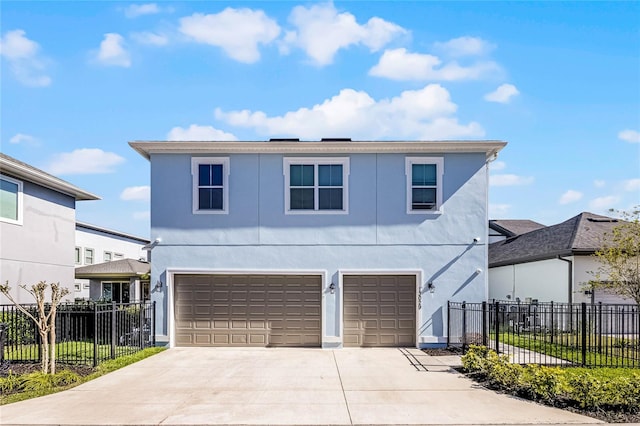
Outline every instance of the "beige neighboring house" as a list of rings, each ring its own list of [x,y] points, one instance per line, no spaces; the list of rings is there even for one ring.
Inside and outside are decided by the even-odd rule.
[[[17,286],[21,284],[30,286],[44,280],[48,282],[58,282],[71,291],[65,300],[74,300],[74,257],[76,216],[75,207],[77,201],[99,200],[99,197],[65,181],[0,152],[0,281],[9,283],[12,288],[12,295],[19,303],[34,303],[31,295]],[[0,295],[0,304],[10,303],[6,297]]]
[[[132,259],[123,259],[76,268],[76,279],[85,279],[89,281],[90,293],[89,298],[92,300],[97,300],[120,303],[128,303],[145,301],[150,300],[150,285],[149,281],[150,265],[147,261]]]
[[[489,245],[489,300],[519,300],[526,301],[536,299],[542,302],[597,303],[634,303],[629,299],[625,299],[601,290],[591,291],[588,284],[595,276],[590,271],[596,271],[601,264],[592,256],[598,249],[605,234],[611,233],[614,227],[619,226],[619,219],[584,212],[559,224],[538,229],[493,243]]]
[[[149,251],[144,249],[145,245],[149,244],[149,240],[145,238],[83,222],[76,222],[75,258],[76,268],[79,268],[127,259],[134,261],[147,262]],[[101,299],[101,287],[99,282],[91,283],[88,278],[81,278],[76,275],[75,286],[75,296],[76,300]],[[91,289],[92,285],[97,288]]]

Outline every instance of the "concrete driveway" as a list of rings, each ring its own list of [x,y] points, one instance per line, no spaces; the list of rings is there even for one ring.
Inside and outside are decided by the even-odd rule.
[[[15,424],[134,424],[191,425],[234,424],[495,424],[567,424],[600,423],[594,419],[539,405],[483,389],[445,365],[447,358],[431,357],[415,349],[352,349],[332,350],[310,349],[265,349],[175,348],[67,391],[44,397],[0,407],[0,423],[4,425]]]

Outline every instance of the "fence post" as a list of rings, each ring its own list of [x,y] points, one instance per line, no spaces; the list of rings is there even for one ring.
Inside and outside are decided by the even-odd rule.
[[[138,304],[139,308],[139,328],[138,326],[139,332],[139,343],[140,349],[143,349],[145,344],[144,339],[144,309],[145,305],[143,301]]]
[[[488,342],[487,327],[487,302],[483,300],[482,305],[482,344],[483,346],[487,346]]]
[[[496,353],[500,353],[499,348],[499,307],[500,309],[499,301],[496,300],[495,303],[494,307],[495,311],[495,349]]]
[[[111,359],[115,359],[116,355],[116,342],[117,344],[116,338],[117,340],[116,331],[116,303],[112,301],[111,318]]]
[[[99,321],[98,316],[99,316],[98,309],[98,304],[94,303],[93,307],[94,313],[94,322],[93,345],[93,367],[97,367],[98,363],[98,346],[99,342],[98,337],[98,329],[99,329],[98,325]]]
[[[447,347],[450,347],[450,338],[451,324],[450,307],[450,303],[451,303],[448,299],[447,304]]]
[[[153,339],[153,345],[155,348],[156,344],[156,330],[155,326],[156,308],[156,301],[153,301],[152,310],[152,327],[150,331],[152,333]]]
[[[582,366],[586,366],[587,338],[587,316],[586,303],[582,301],[581,306],[581,320],[582,322],[581,327],[581,331],[582,335],[581,338],[581,342]]]
[[[551,326],[551,330],[550,343],[553,344],[554,342],[555,331],[554,322],[554,303],[552,300],[550,304],[551,316],[551,322],[550,320]]]
[[[602,333],[603,335],[602,326],[602,301],[598,302],[598,353],[602,353]]]
[[[463,301],[461,307],[462,305],[462,337],[463,351],[466,351],[467,346],[466,329],[467,314],[466,309],[466,301]]]

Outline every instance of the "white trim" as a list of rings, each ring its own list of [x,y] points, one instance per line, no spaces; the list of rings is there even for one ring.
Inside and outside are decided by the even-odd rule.
[[[416,279],[415,332],[415,340],[416,348],[419,348],[420,338],[419,331],[420,327],[419,327],[421,316],[421,310],[419,307],[421,297],[423,274],[423,269],[367,269],[363,270],[355,269],[342,269],[338,271],[340,296],[341,296],[339,327],[341,340],[343,340],[344,320],[343,322],[344,314],[343,281],[343,277],[346,275],[415,275]]]
[[[442,214],[443,194],[444,162],[444,157],[405,157],[405,164],[406,186],[406,210],[407,214]],[[437,179],[436,186],[436,208],[433,210],[412,210],[412,164],[432,164],[436,165],[436,175]]]
[[[23,201],[23,182],[19,180],[9,177],[3,174],[4,175],[0,175],[0,180],[5,180],[10,183],[17,185],[16,201],[17,205],[16,219],[5,218],[0,215],[0,221],[3,222],[16,225],[23,225],[23,212],[24,208]]]
[[[284,209],[285,215],[345,215],[349,213],[349,189],[350,161],[350,157],[283,157],[284,193],[284,198],[285,202]],[[314,210],[290,210],[290,165],[314,165]],[[343,206],[342,210],[319,210],[319,191],[320,187],[318,179],[318,165],[342,165],[343,169],[342,196]]]
[[[229,210],[229,185],[230,163],[229,157],[192,157],[191,162],[192,186],[192,214],[228,214]],[[198,183],[198,172],[197,167],[201,164],[218,165],[222,165],[223,169],[223,182],[222,186],[223,192],[223,210],[199,210]]]
[[[174,281],[175,275],[192,274],[215,275],[321,275],[321,327],[321,337],[320,348],[325,340],[325,301],[328,278],[328,274],[327,270],[296,270],[286,269],[282,270],[272,269],[216,269],[194,268],[167,268],[165,271],[167,302],[167,328],[170,348],[175,347],[175,321],[174,296],[175,286]]]

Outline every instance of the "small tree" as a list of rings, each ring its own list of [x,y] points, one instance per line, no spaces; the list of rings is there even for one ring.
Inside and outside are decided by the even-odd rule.
[[[61,287],[59,283],[54,283],[48,284],[44,281],[40,281],[38,284],[32,285],[30,289],[25,285],[19,286],[31,294],[35,299],[37,306],[37,317],[35,316],[15,300],[10,293],[11,288],[7,281],[4,285],[0,284],[0,293],[4,294],[18,309],[34,321],[37,326],[40,335],[42,360],[41,359],[42,372],[45,373],[55,374],[56,370],[55,366],[56,358],[56,315],[57,307],[63,297],[70,292],[67,288]],[[51,300],[48,305],[45,300],[46,291],[49,286],[51,289]]]
[[[594,274],[596,279],[590,283],[593,288],[602,288],[624,297],[634,300],[636,304],[640,304],[640,205],[631,212],[619,212],[624,220],[618,225],[613,228],[611,233],[605,234],[601,248],[593,254],[601,265]]]

